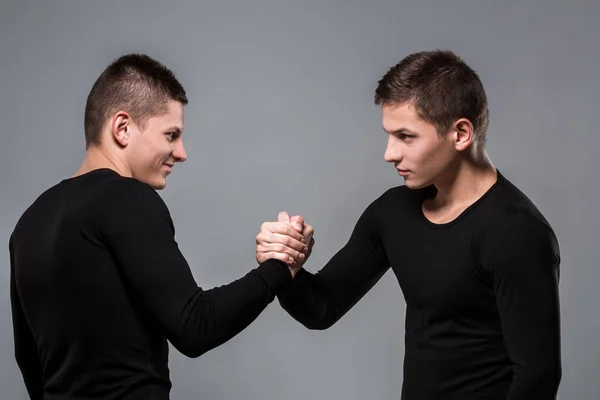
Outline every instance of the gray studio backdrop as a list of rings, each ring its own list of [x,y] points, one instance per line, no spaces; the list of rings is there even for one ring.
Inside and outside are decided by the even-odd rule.
[[[479,72],[488,92],[491,114],[488,149],[497,167],[531,197],[557,230],[563,256],[561,285],[564,375],[559,398],[567,400],[600,399],[600,321],[598,313],[600,274],[597,264],[600,183],[597,152],[600,145],[598,127],[600,40],[600,7],[597,1],[367,1],[103,1],[44,1],[2,0],[0,11],[0,120],[2,125],[0,155],[0,242],[4,249],[0,268],[0,398],[14,400],[27,398],[14,357],[9,295],[8,238],[17,218],[39,193],[76,170],[84,153],[83,107],[92,82],[109,62],[126,52],[145,52],[171,66],[189,93],[185,138],[189,160],[175,168],[162,195],[173,215],[177,239],[200,285],[205,288],[226,284],[255,267],[254,240],[262,221],[275,219],[279,210],[302,215],[316,227],[317,246],[306,268],[315,272],[344,244],[363,208],[388,188],[403,183],[383,158],[386,139],[372,96],[377,81],[386,70],[410,52],[435,48],[453,49]],[[274,302],[248,329],[221,347],[193,361],[171,351],[172,399],[398,399],[401,386],[405,305],[396,279],[390,271],[343,319],[326,332],[309,331],[294,321]]]

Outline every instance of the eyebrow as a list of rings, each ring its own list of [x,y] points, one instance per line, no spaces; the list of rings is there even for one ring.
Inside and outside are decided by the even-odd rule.
[[[383,128],[384,132],[395,135],[402,134],[406,134],[417,135],[417,133],[406,128],[400,128],[393,131],[389,132]]]

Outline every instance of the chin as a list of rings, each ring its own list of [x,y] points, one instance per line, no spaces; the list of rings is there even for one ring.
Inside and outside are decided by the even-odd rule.
[[[417,181],[409,179],[407,181],[405,178],[404,182],[404,186],[405,186],[410,189],[416,190],[424,188],[430,185],[428,182],[424,181]]]
[[[166,180],[152,185],[151,186],[156,190],[161,190],[165,188],[166,186]]]
[[[155,190],[161,190],[165,188],[166,186],[166,179],[164,178],[159,178],[155,179],[150,179],[146,181],[147,184]]]

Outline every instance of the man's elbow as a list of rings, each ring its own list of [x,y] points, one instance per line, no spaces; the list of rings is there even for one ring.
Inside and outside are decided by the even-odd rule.
[[[320,331],[325,330],[331,327],[334,323],[333,321],[299,321],[304,327],[310,330],[316,331]]]
[[[550,387],[557,389],[562,379],[562,367],[561,363],[559,359],[552,361],[549,360],[538,368],[538,379],[546,383]]]
[[[208,346],[204,343],[197,341],[187,341],[185,342],[178,342],[176,343],[172,342],[174,348],[183,355],[189,358],[193,359],[198,358],[209,351],[215,347],[211,346]]]
[[[306,328],[310,330],[320,331],[328,329],[332,326],[337,322],[338,318],[335,317],[328,314],[320,315],[310,315],[295,313],[288,309],[285,309],[291,317],[302,325]]]
[[[562,367],[560,362],[550,364],[547,368],[542,368],[542,378],[547,384],[550,389],[555,393],[557,392],[561,382],[562,378]]]
[[[536,395],[532,398],[539,399],[555,399],[562,379],[562,368],[560,362],[548,362],[548,363],[535,367],[531,367],[526,371],[522,371],[517,376],[516,380],[520,382],[519,386],[529,389],[525,390],[532,395]]]
[[[303,308],[298,308],[293,305],[286,304],[280,300],[280,304],[285,311],[296,321],[298,322],[306,328],[310,330],[326,330],[335,324],[339,319],[339,313],[331,307],[317,307],[305,309]]]

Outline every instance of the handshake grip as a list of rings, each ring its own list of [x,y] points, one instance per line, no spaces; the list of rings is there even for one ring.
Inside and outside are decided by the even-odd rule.
[[[256,260],[260,264],[269,259],[277,259],[287,264],[293,277],[301,269],[309,257],[315,242],[314,239],[314,229],[311,225],[306,224],[302,216],[292,216],[291,218],[287,212],[283,211],[278,214],[277,222],[264,222],[261,226],[259,234],[256,237]]]

